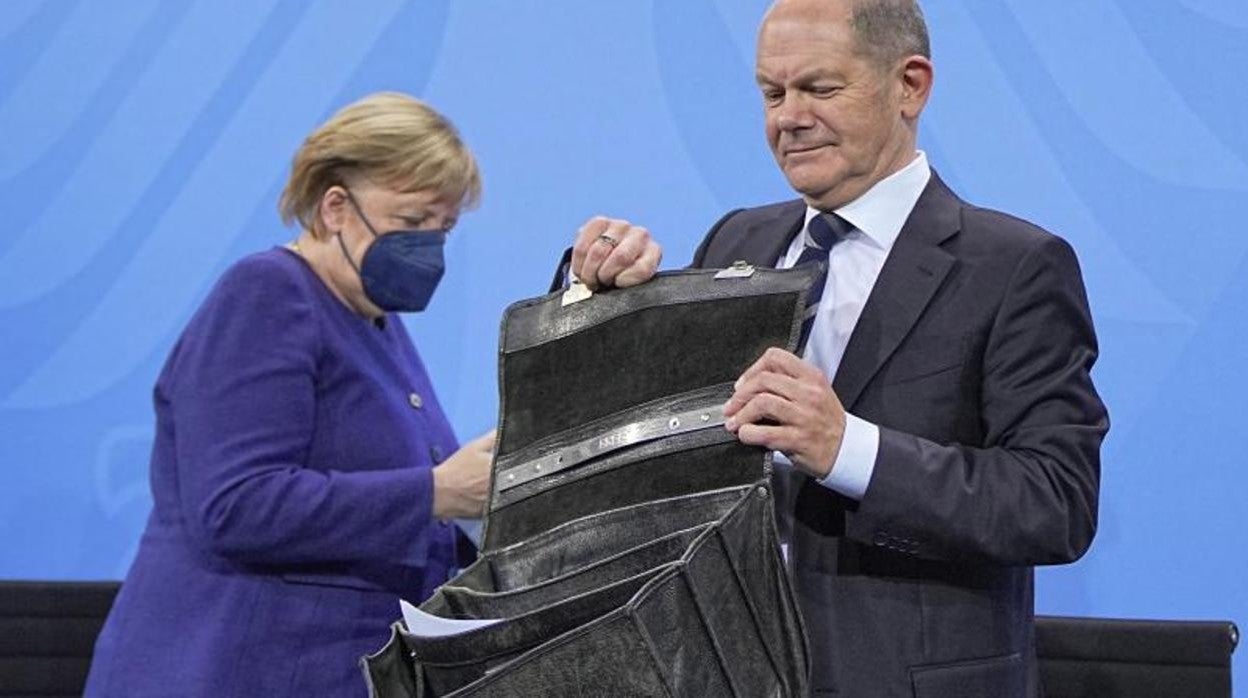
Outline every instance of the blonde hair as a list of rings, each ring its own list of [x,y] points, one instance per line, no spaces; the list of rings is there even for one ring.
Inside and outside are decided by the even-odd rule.
[[[325,191],[335,185],[347,185],[353,178],[361,176],[377,184],[405,192],[436,190],[443,196],[460,201],[462,207],[470,208],[478,203],[481,193],[481,179],[476,161],[449,120],[421,101],[400,93],[382,92],[367,96],[343,108],[308,136],[294,156],[290,176],[282,193],[278,206],[283,222],[290,226],[296,220],[307,230],[317,232],[320,228],[318,209]]]

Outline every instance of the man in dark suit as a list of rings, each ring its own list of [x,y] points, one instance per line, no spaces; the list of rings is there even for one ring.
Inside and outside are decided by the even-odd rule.
[[[757,77],[765,105],[767,137],[775,158],[801,200],[728,213],[712,228],[696,252],[694,267],[723,267],[741,259],[755,265],[786,267],[813,259],[828,263],[827,279],[814,289],[804,358],[773,348],[743,374],[727,407],[728,427],[744,442],[774,449],[778,463],[777,498],[812,652],[816,695],[993,697],[1038,695],[1033,634],[1033,565],[1073,562],[1089,548],[1096,526],[1100,446],[1109,422],[1089,376],[1098,350],[1077,261],[1068,243],[1026,222],[964,203],[941,182],[916,146],[918,120],[932,88],[933,73],[926,27],[914,0],[780,0],[768,11],[758,38]],[[644,229],[599,217],[580,229],[570,269],[589,285],[630,285],[649,277],[658,261],[658,246]]]

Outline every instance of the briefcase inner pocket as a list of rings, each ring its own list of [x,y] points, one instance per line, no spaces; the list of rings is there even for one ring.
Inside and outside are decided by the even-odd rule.
[[[487,608],[484,617],[505,619],[498,623],[459,634],[436,637],[421,637],[401,632],[401,636],[414,661],[425,668],[426,679],[435,685],[436,695],[442,695],[483,677],[490,669],[560,635],[592,625],[618,615],[642,588],[675,573],[674,565],[669,564],[562,600],[556,603],[507,617],[501,612],[517,609]],[[422,606],[422,610],[440,615],[449,614],[450,610],[444,599],[436,595]]]
[[[490,574],[463,575],[444,586],[442,590],[450,605],[458,613],[472,613],[472,606],[490,598],[528,598],[524,603],[540,605],[602,585],[606,580],[626,578],[679,558],[698,534],[706,529],[708,524],[675,532],[611,556],[596,561],[588,555],[580,557],[591,558],[584,564],[573,564],[579,560],[563,559],[564,565],[553,565],[545,571],[555,574],[551,576],[533,575],[530,579],[504,577],[505,581],[517,583],[499,588],[491,564],[482,565],[480,569]],[[593,550],[594,555],[610,553],[610,550]]]
[[[771,503],[757,482],[754,486],[632,507],[621,521],[641,522],[654,539],[534,585],[517,577],[513,592],[480,592],[467,588],[464,574],[443,586],[420,610],[446,618],[491,619],[496,623],[455,635],[435,637],[401,633],[411,655],[440,694],[469,684],[554,637],[577,635],[587,637],[622,614],[638,614],[642,605],[652,605],[656,594],[674,580],[704,601],[719,600],[733,607],[733,628],[741,632],[754,627],[748,603],[735,603],[739,582],[735,576],[753,568],[762,555],[763,527]],[[668,514],[682,511],[712,518],[705,524],[661,534],[655,533],[687,517]],[[585,527],[589,531],[600,530],[599,524],[618,515],[615,511],[573,522],[562,529]],[[541,554],[527,542],[512,547],[528,555]],[[682,614],[707,612],[687,603]],[[578,544],[598,547],[593,539],[581,539]],[[566,538],[543,541],[549,549]],[[765,660],[752,663],[766,668]],[[628,626],[641,621],[638,615]],[[668,625],[660,622],[656,632]]]
[[[461,575],[461,579],[477,579],[488,574],[491,587],[477,587],[504,591],[547,580],[610,558],[622,552],[648,544],[663,536],[713,522],[726,514],[751,488],[747,486],[651,501],[581,517],[506,548],[489,551]]]

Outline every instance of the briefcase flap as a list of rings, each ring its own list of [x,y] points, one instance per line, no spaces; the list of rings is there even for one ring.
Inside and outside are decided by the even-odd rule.
[[[604,291],[568,304],[562,292],[516,303],[503,316],[499,364],[500,416],[491,492],[482,547],[487,550],[506,546],[578,517],[646,501],[753,483],[770,473],[770,454],[763,448],[744,446],[723,428],[722,408],[740,374],[771,346],[796,351],[809,286],[821,271],[817,264],[784,271],[739,266],[726,270],[664,272],[642,286]]]

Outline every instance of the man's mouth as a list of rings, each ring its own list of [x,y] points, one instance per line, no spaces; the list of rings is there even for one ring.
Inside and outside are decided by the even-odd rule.
[[[829,146],[829,144],[812,144],[789,147],[784,150],[785,156],[798,155],[815,151]]]

